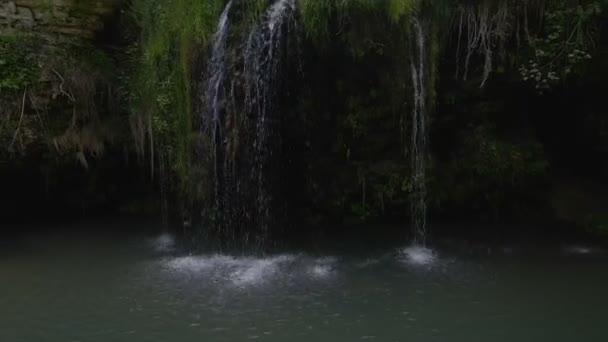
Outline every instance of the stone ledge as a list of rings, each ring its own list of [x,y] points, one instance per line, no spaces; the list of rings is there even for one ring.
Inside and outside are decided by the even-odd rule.
[[[29,30],[47,36],[57,35],[68,36],[74,39],[88,40],[94,37],[96,33],[103,29],[103,17],[109,15],[121,4],[122,0],[8,0],[3,0],[0,4],[0,34],[9,34],[19,30]]]

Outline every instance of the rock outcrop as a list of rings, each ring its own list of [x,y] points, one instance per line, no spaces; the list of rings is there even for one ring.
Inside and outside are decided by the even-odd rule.
[[[63,41],[67,40],[77,42],[94,38],[96,33],[104,29],[104,19],[119,7],[122,0],[0,0],[0,34],[5,34],[17,31],[34,31],[39,36],[51,41]]]

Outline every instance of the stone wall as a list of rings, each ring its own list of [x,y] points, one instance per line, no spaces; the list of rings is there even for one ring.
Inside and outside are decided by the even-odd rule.
[[[82,41],[92,39],[98,31],[102,30],[104,25],[104,18],[109,15],[120,6],[121,0],[0,0],[0,34],[4,34],[17,31],[32,31],[44,38],[55,41],[60,40]]]

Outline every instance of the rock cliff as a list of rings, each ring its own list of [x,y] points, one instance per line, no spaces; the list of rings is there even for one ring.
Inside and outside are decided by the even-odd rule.
[[[67,40],[75,42],[90,40],[95,37],[95,34],[104,28],[104,20],[118,9],[122,0],[0,0],[0,34],[5,34],[17,31],[32,31],[41,37],[49,41],[63,41]]]

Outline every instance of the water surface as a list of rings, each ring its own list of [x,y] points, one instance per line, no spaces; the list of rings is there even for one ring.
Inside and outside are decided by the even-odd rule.
[[[38,233],[4,239],[0,253],[0,341],[318,341],[531,341],[608,341],[608,333],[604,323],[608,313],[608,255],[601,249],[583,245],[503,246],[440,241],[430,250],[394,248],[357,248],[347,253],[342,250],[296,250],[264,257],[230,255],[208,252],[188,253],[172,235],[118,232],[114,229],[95,234],[83,226],[80,232]]]

